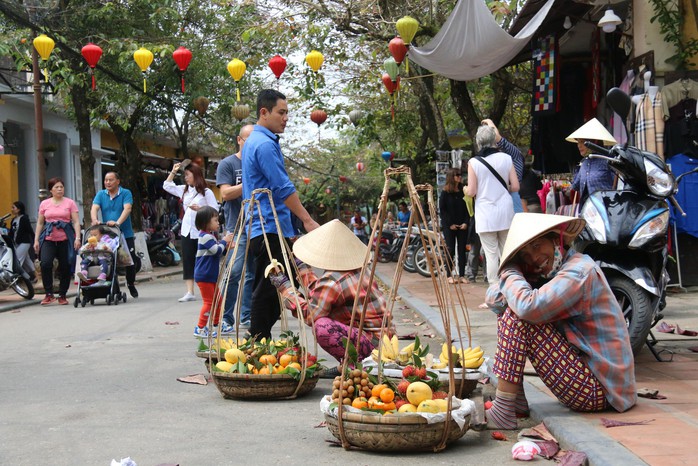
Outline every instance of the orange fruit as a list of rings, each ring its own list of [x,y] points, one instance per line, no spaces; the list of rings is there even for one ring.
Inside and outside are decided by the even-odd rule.
[[[277,362],[277,360],[275,356],[270,354],[265,354],[267,355],[263,355],[259,358],[259,362],[266,365],[267,364],[275,365]]]
[[[354,399],[352,403],[352,407],[359,409],[363,409],[368,407],[368,402],[366,398],[364,397],[359,397],[355,399]]]
[[[382,401],[386,403],[392,402],[394,398],[395,394],[393,390],[389,388],[384,388],[384,389],[380,391],[379,396],[381,400]]]
[[[279,364],[284,367],[288,366],[292,361],[293,363],[293,356],[287,353],[282,355],[279,359]]]
[[[264,366],[259,369],[258,374],[270,374],[269,368],[268,366]]]
[[[375,397],[379,397],[380,396],[380,392],[384,389],[389,387],[388,386],[384,384],[376,384],[372,389],[371,395]]]
[[[391,401],[392,402],[384,403],[382,409],[386,411],[391,411],[396,409],[396,407],[395,403]]]
[[[301,370],[302,368],[301,364],[297,362],[292,362],[288,364],[288,367],[292,367],[296,369]]]

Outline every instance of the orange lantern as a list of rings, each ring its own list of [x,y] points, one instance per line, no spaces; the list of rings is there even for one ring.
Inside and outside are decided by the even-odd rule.
[[[311,180],[309,179],[311,178],[305,177],[304,176],[303,181],[307,186],[309,184]]]

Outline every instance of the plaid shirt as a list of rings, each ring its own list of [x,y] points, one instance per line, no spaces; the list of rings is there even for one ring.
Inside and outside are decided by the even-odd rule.
[[[326,317],[349,326],[355,299],[359,299],[358,311],[361,312],[366,290],[365,286],[359,290],[359,280],[360,270],[341,272],[326,271],[319,279],[308,265],[302,264],[299,267],[299,281],[301,286],[308,290],[308,298],[298,295],[299,303],[302,309],[305,320],[308,325],[322,317]],[[372,340],[377,341],[387,307],[386,299],[374,280],[371,289],[364,322],[364,331],[370,334]],[[289,281],[285,281],[278,288],[286,307],[295,312],[295,304],[294,293]],[[395,329],[388,315],[386,332],[389,336],[395,334]],[[358,314],[353,325],[358,328]],[[364,281],[368,282],[368,277],[364,276]]]
[[[487,293],[487,303],[496,308],[506,303],[520,319],[536,324],[552,323],[576,350],[605,389],[608,403],[619,412],[625,412],[637,402],[635,384],[634,361],[624,316],[602,272],[590,257],[570,250],[556,275],[547,283],[537,289],[532,288],[516,265],[505,267],[500,275],[499,289],[492,285]]]

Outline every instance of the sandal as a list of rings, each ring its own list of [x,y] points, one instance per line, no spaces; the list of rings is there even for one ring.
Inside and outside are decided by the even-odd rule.
[[[447,280],[449,284],[454,284],[454,280],[453,277],[448,277],[448,279]]]
[[[471,283],[470,282],[466,277],[461,277],[460,279],[460,283],[467,284]]]

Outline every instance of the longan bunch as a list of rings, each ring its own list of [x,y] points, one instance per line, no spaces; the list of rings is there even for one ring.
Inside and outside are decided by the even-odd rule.
[[[347,378],[343,379],[341,375],[334,378],[333,385],[332,401],[346,405],[351,405],[353,400],[358,397],[369,397],[374,384],[369,380],[368,373],[359,369],[348,370]]]

